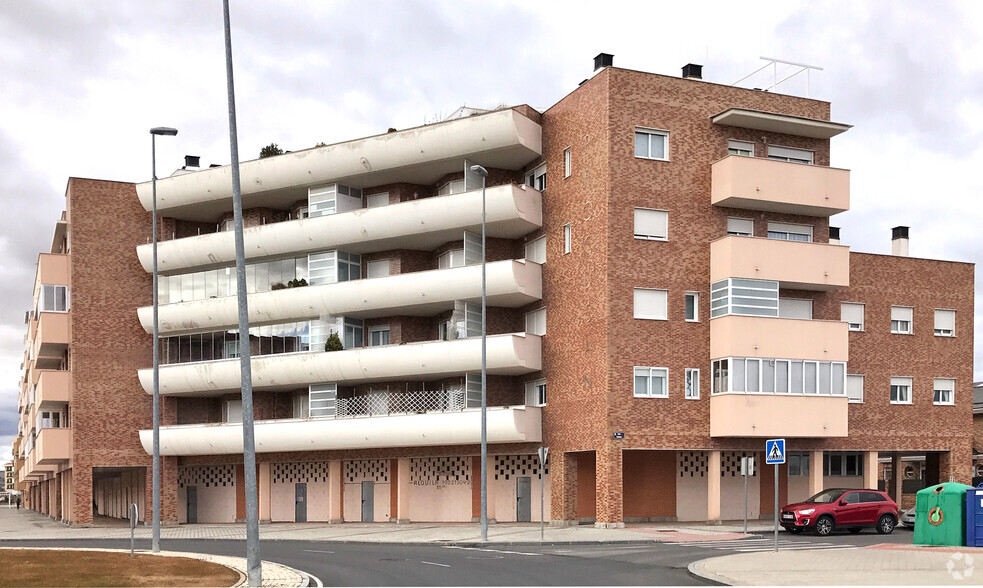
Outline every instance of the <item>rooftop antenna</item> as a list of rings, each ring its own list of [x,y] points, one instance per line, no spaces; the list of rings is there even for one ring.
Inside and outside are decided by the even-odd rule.
[[[773,70],[773,84],[763,91],[769,91],[773,89],[778,85],[803,72],[806,72],[807,84],[807,88],[806,97],[810,97],[810,70],[823,71],[823,67],[794,62],[761,56],[760,59],[765,60],[767,63],[753,72],[736,81],[730,85],[735,86],[741,82],[771,66]],[[797,68],[797,70],[779,80],[777,69],[777,64],[781,64]]]

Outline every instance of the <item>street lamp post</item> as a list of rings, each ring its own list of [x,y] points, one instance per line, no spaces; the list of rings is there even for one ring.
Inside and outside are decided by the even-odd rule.
[[[155,142],[156,136],[174,136],[178,133],[177,129],[166,127],[155,127],[149,130],[152,138],[152,205],[153,295],[153,449],[152,480],[153,490],[152,505],[153,509],[152,522],[152,552],[156,553],[160,551],[160,476],[160,458],[159,435],[160,420],[159,395],[159,377],[158,282],[158,225],[156,189],[156,163]]]
[[[481,236],[481,274],[482,278],[481,315],[481,421],[480,494],[480,528],[482,541],[488,541],[487,494],[487,396],[486,392],[487,364],[486,277],[486,181],[488,173],[486,169],[479,165],[471,165],[471,171],[481,176],[482,180],[482,213]]]

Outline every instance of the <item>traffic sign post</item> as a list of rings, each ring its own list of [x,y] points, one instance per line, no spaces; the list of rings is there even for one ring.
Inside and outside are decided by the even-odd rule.
[[[785,439],[774,439],[772,440],[767,440],[765,448],[766,464],[774,466],[774,550],[778,552],[779,505],[779,465],[786,463]]]
[[[539,459],[540,469],[540,477],[541,517],[541,544],[544,540],[544,482],[545,484],[544,475],[545,462],[547,461],[549,448],[545,446],[541,446],[537,451]]]
[[[744,479],[744,523],[743,528],[744,534],[748,534],[748,478],[754,475],[754,456],[746,456],[741,458],[741,474]]]

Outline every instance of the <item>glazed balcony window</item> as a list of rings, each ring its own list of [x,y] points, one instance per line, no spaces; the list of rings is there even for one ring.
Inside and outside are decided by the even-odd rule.
[[[38,311],[43,312],[68,312],[70,303],[69,294],[69,287],[60,285],[42,285]]]

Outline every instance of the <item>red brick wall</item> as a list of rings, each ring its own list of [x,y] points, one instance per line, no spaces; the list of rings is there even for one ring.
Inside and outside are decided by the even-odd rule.
[[[676,451],[624,451],[623,456],[624,498],[624,517],[676,517]]]

